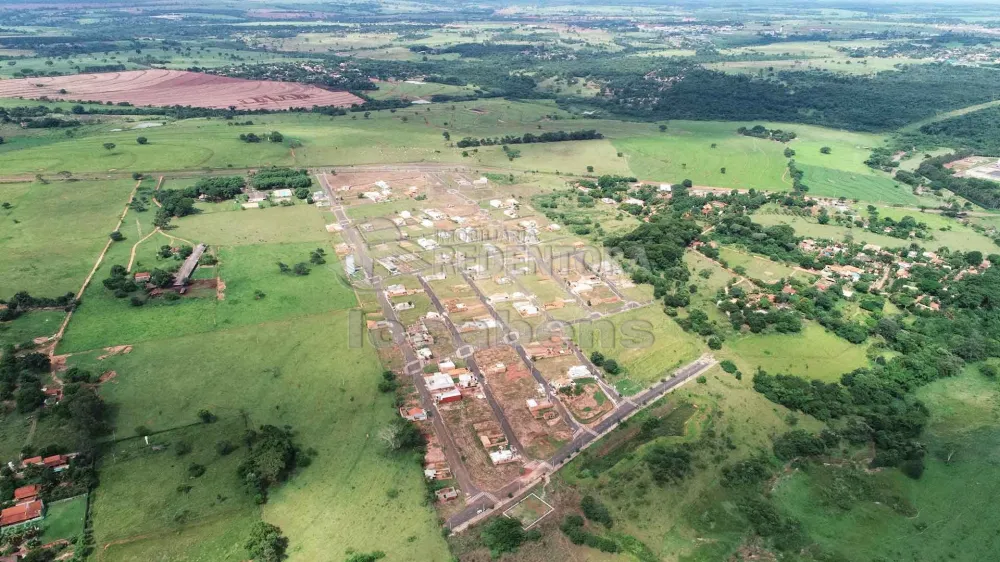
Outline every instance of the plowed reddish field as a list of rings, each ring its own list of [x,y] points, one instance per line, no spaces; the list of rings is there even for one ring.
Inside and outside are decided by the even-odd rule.
[[[183,71],[154,69],[133,71],[89,74],[53,77],[0,80],[0,97],[47,98],[53,99],[110,102],[128,102],[136,106],[171,106],[175,105],[212,108],[225,108],[233,106],[239,109],[286,109],[295,107],[330,106],[347,106],[364,103],[362,99],[344,91],[329,91],[313,86],[296,83],[250,80]]]

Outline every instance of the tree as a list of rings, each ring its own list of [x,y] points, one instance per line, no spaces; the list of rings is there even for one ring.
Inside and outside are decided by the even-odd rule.
[[[216,415],[206,409],[203,409],[198,412],[198,417],[202,423],[208,424],[213,423],[218,419]]]
[[[795,156],[796,152],[791,148],[785,148],[784,151],[784,157],[789,158],[791,158]]]
[[[288,265],[282,262],[278,262],[277,264],[279,269],[279,272],[283,273],[287,273],[291,271]]]
[[[983,260],[983,256],[982,252],[978,251],[970,251],[966,252],[964,256],[966,263],[973,266],[977,266],[981,264]]]
[[[594,171],[594,166],[590,165],[589,164],[586,168],[588,173],[593,173]]]
[[[125,239],[124,235],[119,231],[115,230],[117,231],[112,231],[109,236],[112,241],[117,242],[121,241]]]
[[[251,529],[250,536],[245,544],[246,549],[252,559],[256,562],[279,562],[287,557],[286,553],[289,541],[283,536],[280,528],[274,525],[259,520]]]
[[[445,141],[450,141],[450,133],[447,131],[442,132],[442,134]]]
[[[515,553],[525,540],[540,538],[540,534],[536,531],[530,534],[525,532],[519,520],[506,517],[494,517],[485,527],[481,534],[482,541],[489,549],[492,557],[497,558],[506,553]]]
[[[147,138],[143,136],[139,136],[138,138],[137,136],[136,142],[140,145],[144,145],[148,144],[148,140]]]
[[[822,155],[823,154],[827,155],[831,153],[831,148],[827,146],[823,146],[825,147],[821,147],[820,151]]]
[[[276,131],[272,131],[269,135],[269,140],[274,143],[279,143],[283,142],[284,137],[280,132]]]
[[[616,360],[612,359],[606,359],[603,364],[603,368],[608,374],[613,375],[620,373],[621,369],[619,365]]]
[[[602,353],[598,351],[593,351],[590,357],[591,362],[595,365],[599,367],[603,365],[605,358]]]
[[[425,445],[425,440],[419,429],[415,424],[399,418],[395,418],[379,432],[379,438],[386,444],[390,451],[394,452],[419,449]]]
[[[112,150],[116,147],[115,143],[107,142],[102,144],[103,148],[104,148],[110,152]]]
[[[667,129],[667,125],[663,124],[659,124],[658,128],[660,132],[665,132]]]
[[[303,262],[295,264],[293,268],[293,272],[295,275],[302,276],[308,275],[311,272],[307,264]]]
[[[657,445],[647,452],[643,459],[648,466],[654,481],[661,485],[682,480],[691,472],[692,456],[687,450],[680,448],[671,448],[661,445]]]

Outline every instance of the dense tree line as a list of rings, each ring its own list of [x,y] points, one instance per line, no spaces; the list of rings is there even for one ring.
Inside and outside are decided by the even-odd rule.
[[[780,129],[769,129],[761,125],[756,125],[750,128],[744,127],[737,128],[737,133],[746,136],[773,140],[784,143],[789,142],[797,137],[796,133],[792,131],[784,131]]]
[[[303,169],[279,168],[275,167],[258,170],[251,178],[250,184],[254,189],[263,190],[269,190],[285,188],[292,189],[308,188],[312,186],[312,180],[307,170]]]
[[[22,314],[33,309],[46,308],[62,308],[69,310],[78,304],[74,293],[70,292],[58,297],[53,298],[47,297],[36,297],[31,295],[25,291],[19,291],[6,301],[0,299],[0,303],[5,305],[4,309],[0,309],[0,322],[4,322],[14,320]]]
[[[480,138],[466,137],[456,143],[457,148],[502,145],[543,143],[601,139],[605,137],[596,130],[592,130],[546,132],[541,134],[526,133],[521,136],[510,135],[496,138]]]

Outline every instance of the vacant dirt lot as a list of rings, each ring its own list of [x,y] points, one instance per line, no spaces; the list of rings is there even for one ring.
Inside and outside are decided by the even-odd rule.
[[[171,106],[176,105],[212,108],[225,108],[233,106],[239,109],[286,109],[294,107],[331,106],[349,106],[364,101],[350,93],[329,91],[313,86],[296,83],[248,80],[184,71],[153,69],[145,70],[9,80],[0,81],[0,97],[40,98],[44,96],[52,99],[109,102],[128,102],[137,106]]]

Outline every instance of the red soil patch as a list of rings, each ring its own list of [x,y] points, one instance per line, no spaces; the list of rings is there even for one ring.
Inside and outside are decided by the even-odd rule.
[[[99,378],[99,383],[104,383],[114,379],[117,375],[116,371],[110,370],[103,373]]]
[[[364,101],[345,91],[328,91],[315,86],[289,82],[249,80],[176,70],[151,69],[147,70],[19,79],[0,81],[0,97],[40,98],[44,96],[53,99],[110,102],[128,102],[138,106],[167,106],[178,105],[222,109],[234,106],[240,109],[287,109],[295,107],[330,106],[347,106]],[[60,95],[60,89],[65,89],[67,93]]]
[[[104,348],[107,354],[100,356],[96,359],[101,360],[117,355],[127,354],[132,351],[132,345],[122,345],[120,346],[116,346]]]

